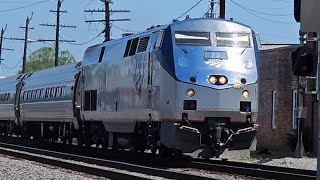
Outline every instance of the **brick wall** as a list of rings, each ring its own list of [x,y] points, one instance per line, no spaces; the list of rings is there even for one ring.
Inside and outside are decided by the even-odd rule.
[[[259,105],[258,124],[260,125],[257,138],[258,138],[258,149],[266,148],[274,150],[285,150],[290,151],[293,143],[292,143],[295,136],[295,130],[292,129],[292,98],[293,90],[297,88],[297,82],[298,78],[293,75],[291,68],[290,52],[294,50],[297,46],[289,46],[289,47],[269,49],[260,52],[259,82]],[[310,95],[306,95],[304,99],[305,106],[308,106],[308,117],[305,122],[305,126],[309,127],[309,131],[305,133],[308,142],[304,142],[309,145],[312,140],[312,134],[314,130],[310,128],[312,124],[312,100]],[[277,91],[275,116],[276,118],[276,128],[272,128],[272,91]]]

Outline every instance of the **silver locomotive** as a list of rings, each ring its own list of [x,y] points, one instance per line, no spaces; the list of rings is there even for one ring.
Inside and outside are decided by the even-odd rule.
[[[219,19],[187,19],[183,21],[174,22],[168,25],[153,27],[142,33],[125,36],[120,39],[102,43],[88,48],[81,63],[63,66],[26,74],[9,77],[0,80],[0,133],[9,134],[16,134],[22,137],[55,141],[59,138],[65,142],[70,142],[76,137],[79,145],[85,144],[89,146],[93,144],[120,149],[127,149],[143,151],[148,148],[154,153],[159,149],[160,153],[170,153],[174,152],[191,153],[202,149],[206,157],[218,156],[227,148],[248,148],[255,137],[258,100],[257,80],[258,49],[254,33],[250,27],[231,21]]]

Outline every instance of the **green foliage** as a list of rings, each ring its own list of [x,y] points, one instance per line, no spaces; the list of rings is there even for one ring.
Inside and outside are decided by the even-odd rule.
[[[43,47],[31,53],[28,57],[26,65],[26,72],[31,72],[49,68],[52,67],[54,67],[54,57],[55,51],[53,48],[49,47]],[[66,51],[60,51],[59,54],[59,65],[74,63],[76,62],[75,59],[69,51],[65,50]],[[18,72],[21,73],[21,71]]]

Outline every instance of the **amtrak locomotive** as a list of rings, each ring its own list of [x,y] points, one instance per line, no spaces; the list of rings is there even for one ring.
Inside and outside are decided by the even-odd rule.
[[[254,33],[250,27],[231,21],[219,19],[188,19],[161,26],[153,27],[142,33],[125,36],[119,39],[103,43],[87,48],[82,62],[9,77],[0,80],[0,133],[7,135],[15,134],[23,138],[29,138],[52,141],[60,140],[71,143],[75,137],[79,145],[100,145],[117,149],[128,149],[142,151],[150,149],[154,154],[158,149],[160,153],[170,153],[174,152],[187,153],[206,151],[207,157],[218,156],[227,148],[233,149],[249,148],[256,132],[258,85],[257,67],[258,63],[258,50]]]

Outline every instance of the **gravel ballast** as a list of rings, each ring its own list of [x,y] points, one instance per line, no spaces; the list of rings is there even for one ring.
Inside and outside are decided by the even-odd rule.
[[[292,168],[300,169],[313,170],[317,170],[317,159],[315,158],[307,158],[309,157],[298,158],[286,157],[284,158],[274,159],[268,158],[261,160],[255,162],[255,163],[265,165],[276,166]]]
[[[104,178],[90,175],[73,171],[52,166],[26,160],[22,159],[19,159],[12,157],[0,154],[0,180],[13,180],[18,179],[23,180],[48,179],[52,180],[53,179],[78,180],[80,179],[85,180],[89,180],[106,179]]]

